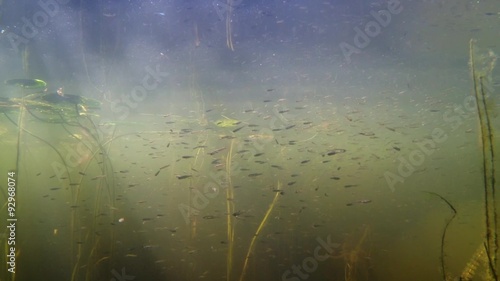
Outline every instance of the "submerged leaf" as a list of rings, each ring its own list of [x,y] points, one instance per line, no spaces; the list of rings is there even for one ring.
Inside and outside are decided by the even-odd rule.
[[[46,83],[45,81],[38,79],[11,79],[5,81],[5,84],[10,85],[16,85],[20,86],[24,88],[31,89],[45,88],[47,84]]]

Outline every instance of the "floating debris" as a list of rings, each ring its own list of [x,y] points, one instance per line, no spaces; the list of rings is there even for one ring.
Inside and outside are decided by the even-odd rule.
[[[240,121],[223,116],[226,119],[221,119],[214,122],[216,126],[224,128],[229,127],[233,127],[238,125],[242,122]]]

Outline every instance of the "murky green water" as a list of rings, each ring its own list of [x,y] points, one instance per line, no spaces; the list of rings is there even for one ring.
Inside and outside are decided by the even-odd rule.
[[[58,4],[60,13],[39,29],[39,36],[13,48],[8,36],[22,32],[8,15],[2,34],[6,44],[0,48],[1,79],[47,79],[47,89],[27,89],[14,84],[0,86],[0,185],[2,189],[0,218],[8,227],[1,233],[1,260],[8,266],[0,271],[0,280],[343,280],[348,281],[439,280],[495,280],[487,267],[498,268],[498,260],[489,261],[484,247],[486,231],[481,134],[468,63],[469,38],[479,38],[479,46],[498,52],[497,41],[488,28],[495,25],[497,3],[401,2],[403,7],[380,33],[347,59],[338,44],[355,42],[356,29],[371,21],[370,12],[388,9],[388,3],[273,3],[239,3],[234,10],[216,13],[215,7],[172,2],[113,4],[98,0],[96,5]],[[494,132],[500,129],[497,115],[498,70],[488,71],[488,92],[492,94],[490,125]],[[0,3],[1,12],[23,10],[15,4]],[[495,58],[481,47],[482,61]],[[67,98],[80,95],[90,98],[74,103]],[[87,105],[90,99],[101,102],[100,109]],[[490,207],[498,205],[495,196],[487,198]],[[498,135],[493,134],[493,146],[499,146]],[[52,93],[51,100],[41,98]]]

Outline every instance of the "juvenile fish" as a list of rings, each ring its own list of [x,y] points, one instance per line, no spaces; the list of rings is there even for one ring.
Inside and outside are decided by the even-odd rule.
[[[351,206],[355,204],[367,204],[372,202],[372,200],[366,199],[362,200],[360,200],[345,204],[348,206]]]
[[[239,131],[245,127],[246,126],[242,126],[242,127],[237,128],[232,131],[234,133],[238,132]]]
[[[219,148],[215,150],[208,153],[210,155],[214,155],[224,150],[226,148],[224,147],[220,148]]]
[[[329,151],[325,154],[329,156],[330,156],[342,153],[344,153],[347,151],[344,149],[334,149]]]

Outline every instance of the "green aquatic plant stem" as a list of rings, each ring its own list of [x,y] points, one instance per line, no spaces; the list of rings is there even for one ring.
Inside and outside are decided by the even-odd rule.
[[[472,76],[478,116],[480,124],[482,151],[483,180],[486,236],[485,246],[489,267],[489,275],[494,280],[498,280],[497,268],[496,267],[499,245],[498,243],[497,212],[496,203],[497,205],[495,186],[496,185],[495,172],[494,141],[490,115],[487,104],[488,94],[485,80],[491,73],[495,65],[496,57],[491,53],[480,61],[481,64],[487,63],[487,65],[481,69],[477,69],[476,65],[475,48],[476,41],[471,39],[469,44],[471,76]]]
[[[257,238],[266,224],[269,218],[269,216],[274,208],[278,199],[280,192],[275,192],[275,195],[271,204],[270,204],[268,209],[262,220],[255,233],[250,243],[245,259],[242,271],[240,278],[240,281],[243,281],[246,273],[250,257],[253,251],[254,246]],[[279,180],[277,186],[276,190],[281,190],[281,183]]]
[[[231,167],[232,155],[234,143],[234,138],[231,142],[230,147],[226,159],[226,179],[228,185],[226,191],[226,204],[227,228],[228,250],[227,256],[226,275],[226,280],[231,281],[231,276],[233,260],[234,238],[234,227],[233,223],[234,203],[233,201],[234,197],[234,192],[232,184],[231,175]]]

